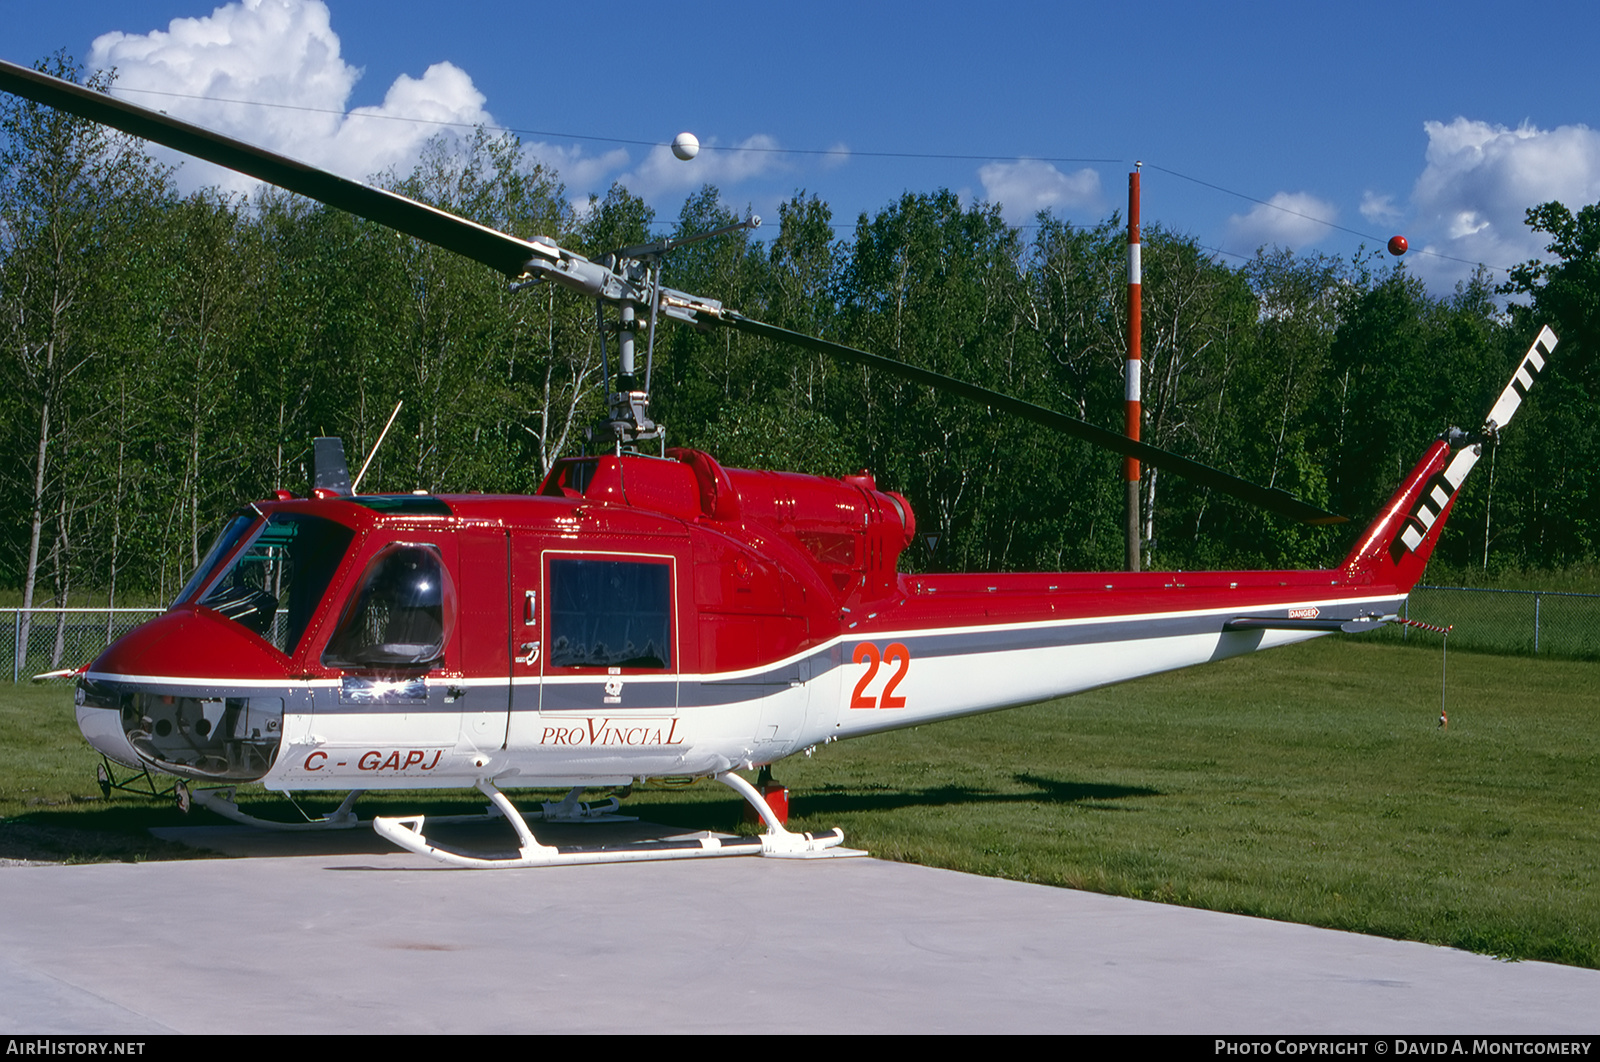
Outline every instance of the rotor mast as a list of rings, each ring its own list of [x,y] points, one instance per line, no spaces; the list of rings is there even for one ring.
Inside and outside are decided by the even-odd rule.
[[[614,440],[619,446],[624,443],[634,444],[663,436],[665,426],[654,423],[648,416],[649,395],[647,388],[640,388],[636,373],[636,308],[632,302],[624,302],[620,307],[620,318],[616,326],[619,346],[619,370],[607,393],[608,418],[599,424],[592,437]],[[648,334],[653,342],[653,327]]]
[[[600,333],[608,415],[590,431],[591,441],[631,445],[664,437],[665,426],[649,419],[649,398],[657,324],[661,313],[705,327],[696,317],[703,312],[716,319],[722,312],[722,303],[661,286],[662,256],[674,248],[741,230],[753,230],[762,223],[757,215],[745,220],[693,235],[625,247],[594,262],[555,247],[567,268],[534,257],[525,265],[524,279],[512,283],[513,292],[547,279],[596,296],[596,318]],[[637,369],[639,310],[647,307],[645,374],[641,385]],[[605,337],[614,328],[618,341],[618,361],[616,377],[611,377]],[[618,319],[614,326],[605,322],[606,303],[618,306]],[[597,279],[591,271],[596,266],[606,273]]]

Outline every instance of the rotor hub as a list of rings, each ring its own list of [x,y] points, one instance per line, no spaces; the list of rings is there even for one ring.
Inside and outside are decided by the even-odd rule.
[[[614,391],[607,396],[609,415],[591,430],[591,441],[633,443],[661,438],[665,427],[654,422],[648,416],[649,395],[643,390]]]

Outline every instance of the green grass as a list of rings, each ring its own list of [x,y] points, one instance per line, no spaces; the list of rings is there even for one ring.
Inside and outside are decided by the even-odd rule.
[[[1600,671],[1595,664],[1450,652],[1449,729],[1438,729],[1440,654],[1352,639],[1327,639],[1031,707],[835,744],[778,765],[776,775],[790,787],[794,829],[845,828],[847,842],[883,858],[1448,945],[1504,956],[1600,967]],[[96,759],[76,736],[63,687],[0,692],[0,818],[0,835],[26,827],[80,827],[106,834],[176,817],[175,812],[130,798],[102,802],[92,779]],[[686,826],[728,829],[737,822],[742,804],[723,787],[708,782],[680,792],[638,790],[625,802],[629,813]],[[480,799],[393,795],[362,810],[435,811]],[[142,851],[107,853],[126,859],[161,854]]]

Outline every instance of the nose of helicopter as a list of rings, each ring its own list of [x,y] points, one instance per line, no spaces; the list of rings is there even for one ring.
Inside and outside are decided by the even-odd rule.
[[[121,698],[114,694],[110,696],[111,704],[104,703],[106,697],[90,685],[86,689],[86,681],[81,678],[75,694],[77,723],[82,734],[91,747],[106,757],[125,766],[136,767],[140,762],[138,755],[128,740],[122,725],[121,711],[117,702]]]
[[[286,679],[290,659],[254,632],[206,608],[188,605],[177,607],[133,630],[107,648],[89,667],[86,676],[109,681],[188,685],[227,684],[239,680],[258,682]]]
[[[176,726],[184,728],[183,707],[189,706],[202,739],[219,720],[208,720],[207,705],[231,706],[245,687],[245,703],[262,701],[260,694],[287,683],[289,659],[256,634],[206,609],[182,605],[132,631],[106,649],[79,678],[75,696],[77,723],[88,744],[110,759],[133,767],[145,762],[166,770],[175,765],[169,750],[137,747],[129,737],[153,737],[143,733],[156,704],[177,706]],[[144,745],[161,745],[159,733]],[[220,732],[208,743],[216,743],[222,736]]]

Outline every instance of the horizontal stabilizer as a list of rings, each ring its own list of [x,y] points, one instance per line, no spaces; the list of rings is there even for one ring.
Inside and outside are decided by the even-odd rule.
[[[1224,625],[1223,630],[1227,632],[1258,630],[1272,630],[1305,631],[1340,633],[1362,633],[1375,630],[1395,620],[1395,616],[1370,615],[1344,619],[1332,618],[1240,617],[1233,619]]]

